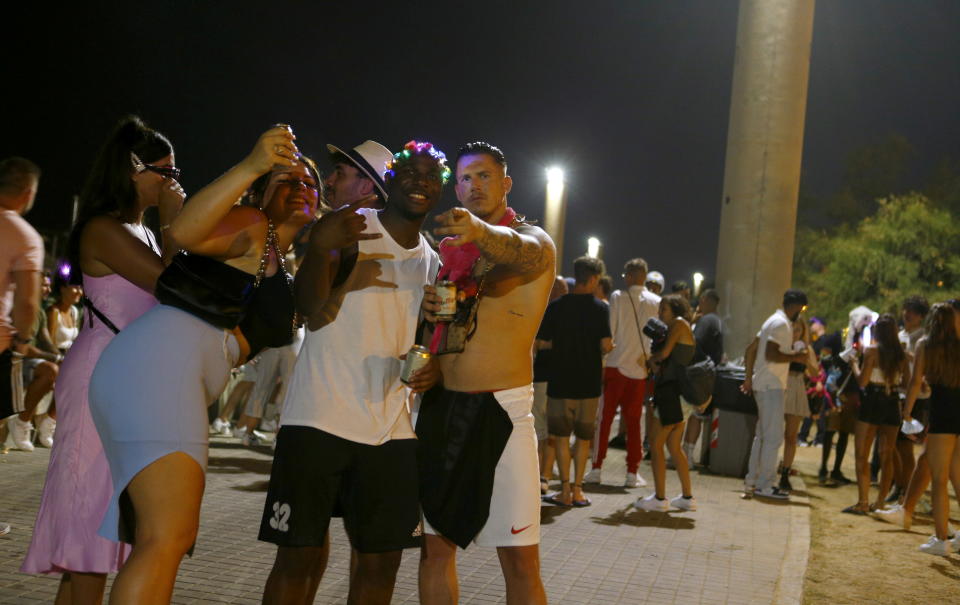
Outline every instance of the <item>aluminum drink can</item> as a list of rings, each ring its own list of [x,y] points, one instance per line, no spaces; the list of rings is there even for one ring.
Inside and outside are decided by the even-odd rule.
[[[455,283],[451,281],[438,281],[435,285],[437,295],[440,299],[440,308],[436,314],[438,321],[447,322],[452,321],[457,312],[457,288]]]
[[[404,384],[408,384],[412,374],[423,367],[429,362],[431,355],[429,351],[426,347],[419,345],[414,345],[409,351],[402,365],[400,379]]]

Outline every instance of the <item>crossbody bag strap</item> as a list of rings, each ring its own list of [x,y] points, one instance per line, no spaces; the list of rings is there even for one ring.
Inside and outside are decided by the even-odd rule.
[[[95,307],[91,300],[87,296],[82,296],[82,304],[107,327],[115,334],[119,333],[120,330],[113,324],[111,320],[104,315],[100,310]],[[92,318],[91,317],[90,324],[92,328]]]
[[[628,288],[626,293],[631,303],[633,310],[633,316],[637,327],[641,345],[645,360],[649,358],[644,342],[642,330],[639,324],[639,315],[637,307],[635,302]]]

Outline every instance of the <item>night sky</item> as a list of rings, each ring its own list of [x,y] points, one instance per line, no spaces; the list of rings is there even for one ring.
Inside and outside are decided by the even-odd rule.
[[[566,169],[569,193],[563,272],[570,273],[573,258],[585,252],[587,236],[600,237],[610,273],[617,276],[625,260],[641,255],[670,282],[701,270],[711,279],[715,264],[738,4],[735,0],[605,1],[590,3],[557,0],[539,3],[217,2],[81,3],[66,12],[51,5],[20,15],[5,7],[3,50],[4,137],[0,138],[0,156],[23,155],[39,163],[44,171],[36,207],[28,218],[40,228],[68,227],[70,198],[80,187],[97,149],[116,120],[127,112],[137,113],[173,140],[186,191],[195,191],[243,157],[263,130],[279,120],[293,125],[302,151],[325,161],[325,142],[348,148],[370,137],[396,150],[408,139],[431,140],[451,157],[462,143],[483,138],[505,150],[515,184],[510,204],[533,219],[542,217],[546,167],[557,163]],[[803,187],[822,196],[838,187],[847,153],[891,133],[903,134],[917,149],[917,180],[943,156],[960,157],[960,1],[822,0],[816,8],[803,165]],[[454,191],[448,186],[441,209],[455,203]]]

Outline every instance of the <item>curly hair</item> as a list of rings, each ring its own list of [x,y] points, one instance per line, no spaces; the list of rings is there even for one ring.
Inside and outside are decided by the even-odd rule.
[[[692,320],[692,310],[688,300],[683,296],[679,294],[671,294],[661,298],[661,304],[664,304],[668,306],[675,317],[682,318],[688,321],[688,322]]]
[[[396,176],[396,172],[399,167],[409,162],[414,158],[420,156],[432,158],[439,166],[441,173],[442,183],[447,183],[452,173],[446,162],[446,155],[429,142],[422,142],[411,140],[405,144],[402,150],[394,154],[393,158],[386,164],[385,179],[388,175],[391,179]]]

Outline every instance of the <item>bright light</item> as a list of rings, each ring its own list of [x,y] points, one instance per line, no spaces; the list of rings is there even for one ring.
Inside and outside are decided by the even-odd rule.
[[[693,274],[694,290],[695,293],[699,293],[700,287],[704,279],[704,275],[698,271]]]
[[[553,184],[559,184],[563,183],[564,179],[564,172],[561,168],[557,167],[549,167],[546,172],[548,183],[552,185]]]
[[[593,258],[598,258],[600,249],[601,243],[599,239],[595,237],[589,237],[587,241],[588,246],[587,251],[587,256]]]

